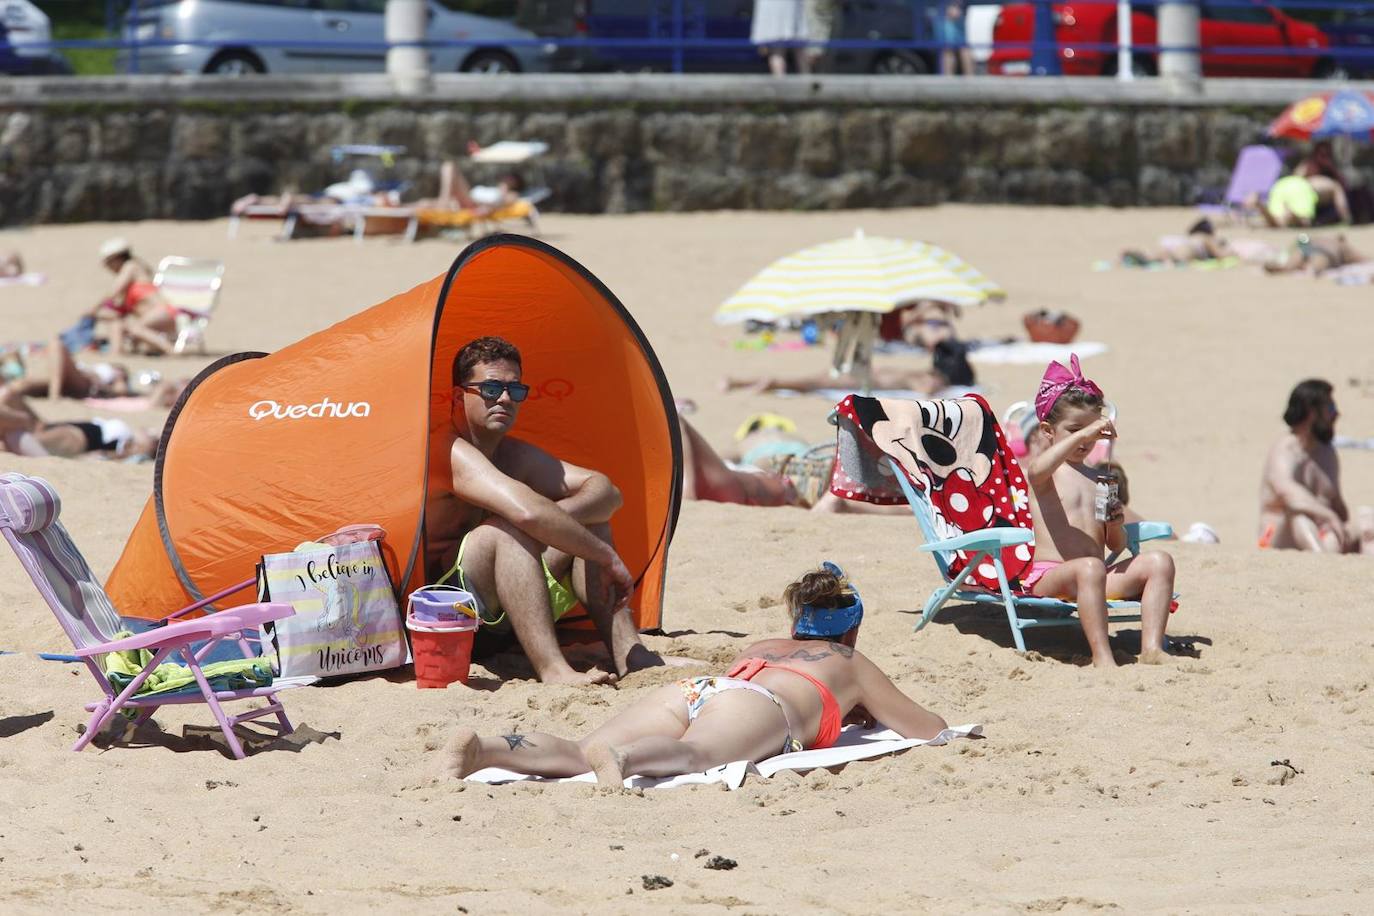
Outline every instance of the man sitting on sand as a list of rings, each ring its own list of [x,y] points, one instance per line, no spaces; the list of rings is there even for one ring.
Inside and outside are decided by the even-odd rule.
[[[530,388],[521,383],[521,358],[517,347],[498,337],[482,337],[462,346],[454,361],[449,490],[432,481],[427,517],[432,577],[436,560],[445,572],[439,581],[465,588],[477,597],[486,621],[504,617],[502,625],[481,627],[475,652],[489,655],[518,640],[542,682],[574,684],[610,683],[629,672],[664,662],[642,644],[627,605],[635,581],[612,545],[609,521],[622,504],[620,493],[606,475],[562,461],[531,444],[508,435]],[[586,608],[611,656],[617,674],[575,671],[567,662],[556,638],[555,621],[579,602]]]
[[[1290,431],[1271,448],[1265,465],[1260,494],[1260,546],[1321,552],[1374,554],[1374,509],[1361,506],[1353,520],[1341,494],[1338,454],[1332,445],[1338,413],[1332,395],[1332,386],[1324,380],[1308,379],[1294,387],[1283,417]]]
[[[1103,390],[1082,376],[1077,357],[1072,355],[1070,369],[1051,361],[1035,398],[1036,415],[1040,421],[1038,451],[1029,461],[1035,534],[1035,563],[1023,582],[1036,596],[1074,599],[1095,667],[1116,667],[1109,641],[1106,600],[1110,598],[1140,599],[1141,607],[1141,663],[1158,663],[1164,655],[1164,639],[1174,587],[1175,568],[1170,554],[1154,550],[1105,567],[1104,549],[1121,550],[1125,543],[1123,508],[1119,499],[1107,507],[1105,521],[1096,512],[1098,472],[1084,463],[1098,440],[1116,437],[1113,421],[1102,415]]]
[[[626,776],[667,777],[702,771],[737,760],[759,761],[782,753],[833,746],[849,713],[880,722],[906,738],[932,739],[947,727],[944,720],[907,697],[875,664],[854,648],[863,612],[862,602],[839,568],[828,563],[786,587],[783,595],[793,621],[790,637],[754,642],[736,658],[725,676],[694,677],[661,686],[581,740],[573,741],[542,733],[481,737],[470,729],[460,729],[446,749],[445,771],[462,779],[480,769],[493,766],[531,775],[566,777],[594,771],[600,786],[621,788]]]

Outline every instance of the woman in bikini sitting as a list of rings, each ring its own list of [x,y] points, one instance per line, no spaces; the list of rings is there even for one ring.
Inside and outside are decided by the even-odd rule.
[[[164,299],[153,282],[152,270],[147,264],[133,255],[130,244],[123,238],[113,238],[102,244],[99,254],[103,265],[116,276],[109,296],[103,299],[87,314],[90,318],[112,320],[114,324],[111,336],[111,346],[115,353],[131,352],[135,346],[141,346],[152,353],[166,354],[172,351],[177,333],[176,309]]]
[[[837,566],[828,563],[788,586],[783,593],[793,619],[791,638],[762,640],[747,647],[723,676],[688,678],[659,688],[578,742],[540,733],[480,737],[470,729],[461,729],[450,742],[445,756],[445,770],[459,779],[491,765],[533,775],[560,777],[594,771],[601,786],[621,787],[627,775],[664,777],[702,771],[736,760],[759,761],[781,753],[833,745],[847,715],[857,710],[908,738],[932,738],[947,726],[944,720],[908,698],[875,664],[854,648],[863,611],[862,601]]]

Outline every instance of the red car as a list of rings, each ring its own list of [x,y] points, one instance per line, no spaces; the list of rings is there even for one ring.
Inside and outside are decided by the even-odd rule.
[[[1250,6],[1210,5],[1204,0],[1201,10],[1202,71],[1207,76],[1328,77],[1335,69],[1326,35],[1314,25],[1292,18],[1273,6],[1257,2]],[[1083,76],[1116,73],[1117,5],[1104,2],[1092,2],[1081,5],[1062,4],[1052,7],[1063,74]],[[1030,3],[1004,5],[996,21],[993,38],[997,46],[988,60],[988,73],[1013,76],[1030,72],[1031,52],[1028,47],[1002,47],[1006,43],[1027,43],[1033,39],[1035,7]],[[1158,43],[1154,4],[1132,4],[1132,45],[1151,46]],[[1133,69],[1140,75],[1156,74],[1155,54],[1140,52],[1133,55]],[[1250,53],[1212,50],[1229,48],[1320,49],[1322,53]],[[1091,46],[1111,44],[1111,50]]]

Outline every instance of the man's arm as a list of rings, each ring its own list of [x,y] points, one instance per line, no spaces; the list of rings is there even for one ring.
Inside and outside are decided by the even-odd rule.
[[[860,703],[874,719],[906,738],[930,739],[947,727],[947,723],[939,716],[924,709],[904,694],[876,665],[857,651],[853,660],[860,690]]]
[[[460,500],[488,511],[506,520],[539,542],[601,566],[623,565],[613,548],[596,536],[552,500],[499,470],[475,446],[459,438],[452,447],[451,458],[454,494]]]
[[[568,495],[556,501],[559,507],[583,525],[607,523],[623,504],[622,494],[606,475],[565,462],[556,462],[561,466],[562,478]]]
[[[1308,516],[1316,522],[1339,526],[1343,521],[1337,512],[1320,500],[1298,481],[1296,475],[1299,459],[1289,448],[1279,448],[1271,457],[1266,473],[1269,485],[1285,508],[1290,512]]]

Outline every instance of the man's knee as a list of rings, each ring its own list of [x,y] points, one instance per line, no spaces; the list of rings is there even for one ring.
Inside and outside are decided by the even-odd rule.
[[[497,517],[484,522],[467,535],[468,547],[480,550],[494,550],[504,546],[514,545],[535,555],[542,554],[543,546],[525,532],[504,518]]]

